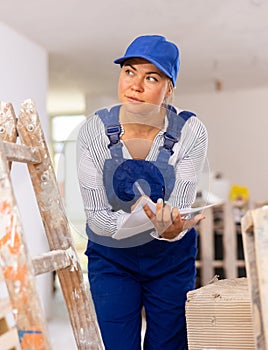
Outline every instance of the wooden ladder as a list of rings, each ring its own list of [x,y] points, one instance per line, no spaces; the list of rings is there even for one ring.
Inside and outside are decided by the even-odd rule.
[[[27,100],[22,103],[19,118],[16,117],[11,103],[0,102],[0,265],[3,272],[16,325],[21,349],[47,350],[51,348],[48,337],[45,319],[35,284],[35,276],[43,273],[56,271],[59,279],[78,349],[104,349],[95,316],[95,311],[90,296],[90,292],[86,287],[79,261],[72,238],[70,228],[63,205],[53,167],[36,108],[32,100]],[[28,169],[50,249],[50,251],[32,259],[28,253],[24,237],[22,223],[15,197],[10,175],[11,165],[13,161],[27,163]],[[20,142],[16,143],[18,137]]]

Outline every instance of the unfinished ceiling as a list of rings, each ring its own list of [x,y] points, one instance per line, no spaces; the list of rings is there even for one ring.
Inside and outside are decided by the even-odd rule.
[[[119,0],[110,1],[72,0],[41,1],[31,0],[11,0],[0,2],[0,20],[47,50],[49,55],[49,98],[75,98],[79,96],[83,99],[85,95],[116,95],[116,85],[119,68],[112,63],[114,58],[121,56],[132,39],[140,34],[162,34],[179,45],[181,52],[181,67],[176,94],[181,93],[236,89],[268,85],[268,1],[262,0],[142,0],[131,1]]]

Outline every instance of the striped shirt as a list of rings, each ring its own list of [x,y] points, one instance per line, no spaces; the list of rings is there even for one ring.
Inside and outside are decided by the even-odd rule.
[[[92,231],[98,235],[111,236],[115,233],[122,224],[126,213],[121,210],[114,212],[108,201],[105,188],[103,182],[103,169],[105,160],[111,158],[110,151],[108,147],[109,140],[105,133],[105,128],[102,122],[98,116],[94,115],[87,120],[82,126],[79,132],[77,146],[77,158],[78,178],[88,225]],[[184,208],[192,207],[191,206],[195,200],[197,186],[204,164],[206,156],[208,143],[207,131],[203,123],[196,117],[190,117],[186,122],[182,130],[180,140],[174,145],[173,149],[174,153],[169,160],[169,164],[174,166],[176,178],[175,185],[167,203],[173,207]],[[164,137],[163,136],[167,126],[167,117],[164,128],[158,133],[146,158],[147,161],[155,161],[159,152],[159,147],[163,146]],[[127,148],[122,141],[123,145],[122,151],[124,159],[132,159]],[[184,235],[180,234],[176,239],[179,239]]]

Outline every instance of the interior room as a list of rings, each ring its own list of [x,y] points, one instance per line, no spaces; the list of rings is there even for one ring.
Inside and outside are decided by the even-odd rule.
[[[122,56],[126,48],[135,37],[142,35],[162,35],[178,45],[180,52],[180,68],[174,94],[174,106],[194,112],[207,128],[209,139],[208,152],[197,193],[195,206],[215,204],[204,211],[207,218],[198,225],[199,239],[199,252],[196,260],[197,272],[196,288],[208,285],[213,278],[222,279],[248,278],[241,228],[241,220],[250,211],[268,204],[268,164],[266,160],[268,144],[266,110],[268,91],[268,38],[268,3],[263,0],[238,0],[234,1],[206,0],[155,0],[128,2],[116,0],[111,3],[80,0],[36,1],[8,0],[0,3],[0,40],[1,44],[0,67],[0,103],[11,103],[16,117],[20,115],[24,101],[32,100],[38,114],[55,173],[57,184],[74,244],[79,260],[86,290],[90,295],[87,277],[87,258],[84,253],[87,245],[86,218],[78,183],[76,165],[76,149],[78,132],[82,124],[100,108],[109,107],[118,103],[117,86],[120,68],[112,62]],[[44,225],[38,207],[28,169],[25,164],[13,162],[10,175],[25,242],[30,259],[50,251]],[[47,333],[53,350],[61,347],[67,350],[73,350],[77,347],[57,273],[48,271],[34,278],[47,326]],[[2,334],[17,325],[9,308],[5,316],[0,314],[0,344]],[[4,277],[0,277],[0,299],[10,299]],[[0,238],[0,251],[4,245],[2,240],[6,222],[2,219]],[[16,334],[17,343],[6,349],[22,349]],[[7,262],[0,253],[0,268]],[[0,136],[3,131],[0,114]],[[192,344],[191,350],[199,349]]]

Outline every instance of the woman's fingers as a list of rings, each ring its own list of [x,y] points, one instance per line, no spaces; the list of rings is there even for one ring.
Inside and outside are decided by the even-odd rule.
[[[166,206],[161,198],[157,200],[156,206],[156,210],[154,214],[147,204],[144,205],[144,210],[148,218],[151,220],[159,234],[163,233],[172,223],[171,214],[171,207],[167,205]]]
[[[149,219],[152,220],[154,219],[155,215],[149,207],[148,204],[144,204],[143,209]]]
[[[153,222],[154,225],[159,235],[160,235],[167,230],[166,229],[170,226],[171,222],[170,215],[170,206],[164,204],[163,200],[161,199],[162,198],[158,199],[156,206],[156,212],[155,219]]]
[[[179,213],[179,212],[178,208],[173,208],[170,206],[166,204],[164,204],[162,199],[161,199],[157,201],[156,208],[156,221],[160,223],[160,222],[167,227],[174,223],[174,221]]]
[[[164,205],[163,199],[159,199],[156,204],[156,210],[155,214],[146,203],[144,206],[144,210],[149,219],[151,220],[155,227],[159,235],[168,238],[173,238],[177,235],[184,230],[190,229],[196,225],[205,218],[205,214],[199,214],[189,219],[183,219],[181,216],[178,208],[173,208],[168,205]]]
[[[180,214],[179,209],[175,207],[176,208],[173,208],[171,212],[171,216],[172,224],[175,224],[176,226],[176,222],[179,221],[179,222],[181,221],[181,217]]]
[[[160,198],[157,200],[156,207],[156,212],[155,216],[156,222],[160,222],[159,223],[163,221],[163,211],[164,203],[162,198]]]
[[[168,227],[171,225],[172,225],[173,220],[172,215],[172,211],[170,206],[166,205],[163,209],[163,224]]]
[[[205,219],[205,215],[203,214],[199,214],[191,218],[184,221],[183,230],[189,229],[197,225],[201,220]]]

